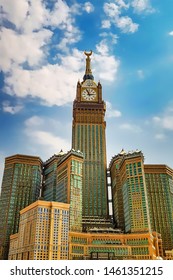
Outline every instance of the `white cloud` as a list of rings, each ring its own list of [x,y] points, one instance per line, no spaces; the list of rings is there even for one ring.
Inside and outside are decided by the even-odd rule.
[[[77,2],[78,1],[73,1],[74,3],[70,8],[70,10],[71,14],[78,15],[82,15],[84,11],[85,12],[89,14],[92,13],[95,9],[94,5],[90,2],[79,3],[79,1]],[[67,1],[66,1],[67,3],[69,2]]]
[[[59,0],[51,2],[52,8],[49,8],[50,3],[40,0],[21,0],[17,1],[5,0],[1,0],[1,6],[3,13],[3,22],[7,20],[17,27],[13,29],[2,27],[1,30],[0,54],[2,52],[1,61],[1,69],[4,73],[4,92],[11,95],[23,98],[29,97],[34,98],[39,98],[43,104],[50,105],[63,105],[73,100],[76,87],[76,83],[83,74],[84,57],[82,53],[76,49],[71,49],[71,46],[80,40],[82,35],[75,22],[75,15],[79,15],[83,12],[91,13],[94,9],[92,2],[87,1],[82,4],[75,3],[70,7],[67,1]],[[92,58],[93,69],[101,80],[111,81],[115,80],[120,63],[119,59],[112,55],[109,55],[111,45],[117,43],[117,35],[110,32],[105,36],[101,35],[103,39],[96,46],[97,53]],[[130,17],[121,16],[122,11],[126,11],[129,6],[125,0],[117,0],[113,3],[104,3],[104,11],[107,17],[102,26],[108,28],[111,24],[115,24],[123,33],[132,33],[137,31],[138,25],[132,21]],[[51,43],[59,51],[65,55],[59,55],[54,57],[54,64],[50,64],[49,59]],[[56,45],[52,41],[55,28],[62,32],[57,33]],[[11,112],[16,110],[11,108]]]
[[[158,140],[165,140],[166,137],[165,134],[161,133],[157,134],[156,133],[155,138]]]
[[[171,36],[173,36],[173,31],[170,31],[168,34]]]
[[[35,116],[33,116],[31,117],[25,121],[25,126],[28,128],[33,128],[31,129],[36,128],[37,128],[41,126],[43,126],[44,122],[44,121],[41,117]]]
[[[14,105],[14,106],[9,103],[11,102],[7,101],[4,101],[2,104],[3,108],[2,106],[3,112],[4,112],[12,114],[15,114],[19,112],[23,109],[23,105],[19,104]]]
[[[154,118],[153,116],[153,121],[156,123],[160,123],[161,119],[160,117],[156,116]]]
[[[6,0],[1,0],[1,5],[5,20],[6,19],[14,24],[18,30],[22,31],[25,33],[29,33],[35,30],[38,30],[44,27],[52,26],[57,27],[62,27],[60,28],[68,27],[72,21],[70,8],[65,1],[61,0],[57,0],[54,5],[52,10],[46,9],[46,1],[38,0],[37,1],[33,0],[27,1],[29,0],[20,0],[16,1]]]
[[[142,128],[136,125],[128,123],[124,123],[120,125],[120,129],[126,130],[132,132],[137,133],[141,133],[142,132]]]
[[[117,44],[118,40],[119,37],[115,34],[111,32],[102,32],[101,34],[100,32],[100,37],[106,38],[105,39],[105,43],[106,41],[109,46],[113,44]]]
[[[77,42],[81,39],[81,34],[79,30],[78,29],[78,28],[72,26],[72,28],[68,28],[69,30],[65,32],[64,31],[64,35],[63,38],[59,41],[61,42],[57,43],[57,49],[58,49],[63,52],[65,53],[69,53],[69,47],[73,44]]]
[[[31,148],[33,150],[37,150],[39,146],[39,152],[47,157],[53,156],[51,155],[57,153],[62,149],[63,151],[67,151],[70,149],[71,145],[69,140],[62,136],[64,131],[67,129],[67,126],[57,121],[56,124],[56,130],[55,127],[55,120],[53,120],[49,118],[42,118],[37,116],[33,116],[25,121],[25,128],[24,132],[27,137],[27,141],[31,142],[32,143]],[[47,125],[45,129],[45,121]],[[40,152],[43,151],[42,153]]]
[[[84,10],[88,13],[90,13],[94,11],[94,7],[92,3],[90,2],[85,2],[84,5]]]
[[[56,1],[54,7],[52,11],[48,11],[48,15],[47,26],[56,27],[61,27],[59,28],[68,30],[68,28],[72,28],[72,26],[74,22],[72,15],[74,11],[73,12],[73,8],[71,8],[67,5],[66,1],[61,0],[57,0],[59,1]],[[35,6],[35,1],[33,0],[34,1],[33,10]]]
[[[105,54],[106,55],[98,54],[94,54],[94,56],[93,65],[96,71],[94,71],[98,74],[98,78],[102,80],[111,81],[115,80],[116,78],[117,72],[120,64],[120,60],[113,56],[109,56]]]
[[[110,20],[103,20],[102,23],[101,27],[107,29],[109,29],[111,27],[111,23]]]
[[[18,29],[22,27],[24,22],[26,21],[28,9],[29,9],[29,4],[27,0],[20,0],[16,1],[6,0],[1,0],[1,10],[3,13],[3,18],[6,19],[14,24]],[[37,2],[38,4],[38,1]]]
[[[20,1],[1,0],[1,8],[4,22],[7,20],[17,27],[13,29],[2,27],[0,33],[0,51],[3,55],[1,58],[1,71],[8,72],[12,68],[12,64],[17,64],[17,65],[25,63],[31,67],[43,65],[49,54],[49,45],[54,32],[49,29],[59,28],[59,30],[63,30],[63,34],[58,39],[56,43],[59,48],[64,51],[68,51],[69,46],[80,40],[80,32],[75,24],[74,13],[73,9],[67,5],[65,1],[59,0],[55,3],[52,10],[46,9],[46,2],[41,0],[33,1],[35,0],[18,0]]]
[[[35,144],[40,144],[38,145],[45,147],[43,148],[49,149],[50,153],[50,156],[55,153],[56,153],[62,149],[64,151],[66,151],[70,149],[70,144],[67,140],[62,138],[58,136],[56,136],[52,133],[45,131],[36,131],[30,130],[32,131],[27,132],[27,135],[33,139],[34,139]]]
[[[0,193],[1,191],[2,182],[3,174],[4,166],[5,158],[6,154],[5,156],[4,152],[0,151],[0,168],[1,166],[0,171]]]
[[[133,33],[137,31],[139,26],[138,24],[134,23],[133,22],[131,18],[127,16],[122,16],[124,17],[119,17],[116,21],[117,26],[120,28],[123,33]]]
[[[74,99],[75,88],[76,84],[75,83],[81,75],[73,70],[74,65],[69,65],[69,68],[67,68],[62,65],[57,65],[59,64],[54,65],[48,64],[50,65],[44,66],[42,68],[30,71],[29,70],[25,70],[19,67],[13,68],[10,74],[5,81],[5,92],[11,95],[15,95],[22,98],[28,97],[35,98],[40,98],[43,104],[50,105],[50,106],[55,105],[63,105],[70,102]]]
[[[113,3],[105,3],[103,7],[104,11],[108,18],[108,20],[107,19],[103,21],[102,22],[102,28],[109,28],[111,23],[118,27],[123,33],[133,33],[137,31],[139,26],[138,24],[133,22],[131,18],[128,16],[122,16],[122,8],[126,8],[126,10],[129,6],[124,3],[126,2],[122,1],[117,1],[116,0],[117,4]],[[109,22],[107,21],[109,20]]]
[[[103,9],[104,9],[105,14],[111,18],[115,18],[119,16],[121,12],[120,9],[120,7],[114,3],[104,3]]]
[[[100,37],[104,38],[96,45],[96,49],[98,53],[104,56],[109,56],[109,54],[111,46],[117,43],[118,37],[116,34],[112,34],[111,32],[108,33],[106,32],[103,33],[102,34],[101,32]]]
[[[144,79],[145,75],[144,76],[144,71],[142,69],[138,69],[140,70],[137,70],[137,74],[140,79]]]
[[[153,123],[160,129],[167,131],[173,131],[173,106],[168,106],[170,107],[167,107],[165,111],[159,116],[154,116],[153,119]]]
[[[43,29],[37,32],[35,32],[28,34],[19,34],[13,30],[8,29],[6,28],[2,28],[1,31],[1,36],[0,53],[3,54],[1,57],[0,69],[5,72],[9,72],[13,67],[13,65],[19,65],[26,63],[31,67],[33,67],[39,65],[45,58],[46,53],[44,53],[43,48],[49,41],[53,33],[49,30]]]
[[[14,65],[5,80],[4,90],[7,94],[18,97],[23,98],[29,97],[32,98],[39,98],[42,104],[50,106],[55,105],[63,105],[73,101],[75,96],[76,86],[76,82],[83,76],[84,70],[84,55],[75,48],[70,55],[59,56],[58,58],[60,62],[59,64],[48,64],[41,67],[37,69],[31,70],[24,69],[20,66]],[[93,70],[94,68],[96,73],[99,73],[99,78],[103,80],[111,81],[115,79],[118,69],[120,62],[113,56],[109,56],[106,52],[103,56],[103,47],[100,46],[100,53],[102,50],[102,54],[93,54],[92,60]]]
[[[58,0],[51,3],[53,8],[48,8],[46,1],[38,0],[36,2],[33,0],[20,0],[16,2],[8,0],[1,0],[1,9],[3,12],[3,23],[7,20],[16,26],[13,29],[2,27],[0,37],[0,44],[1,62],[0,70],[4,71],[4,92],[11,95],[23,98],[29,97],[34,98],[39,98],[43,104],[50,105],[63,105],[73,100],[76,88],[76,83],[83,74],[84,69],[80,72],[84,63],[84,55],[76,49],[70,50],[71,45],[75,43],[81,39],[81,34],[75,23],[75,15],[85,10],[88,13],[92,12],[94,8],[90,2],[86,2],[82,5],[74,4],[71,7],[67,5],[66,1]],[[55,27],[62,31],[57,39],[55,47],[65,54],[60,54],[54,57],[54,64],[49,64],[49,50]],[[18,108],[14,108],[6,105],[3,110],[17,112]]]
[[[101,54],[102,55],[107,55],[109,51],[109,48],[107,44],[106,45],[106,40],[102,40],[99,44],[96,45],[97,52]]]
[[[127,3],[126,5],[125,1],[121,0],[115,0],[115,2],[120,6],[118,7],[128,9],[129,8],[129,4]]]
[[[106,101],[106,115],[108,118],[119,117],[121,116],[121,112],[117,110],[115,110],[112,108],[112,104],[110,102]]]
[[[168,130],[173,130],[173,115],[167,115],[166,117],[165,115],[161,121],[161,123],[162,127]]]
[[[133,0],[131,4],[134,9],[135,12],[138,13],[151,13],[155,12],[155,10],[152,6],[150,2],[150,0]]]
[[[133,33],[137,31],[139,27],[138,23],[133,22],[133,19],[126,15],[124,15],[124,13],[129,11],[130,8],[133,8],[134,12],[140,14],[147,14],[155,12],[155,10],[152,6],[150,2],[150,0],[133,0],[129,1],[119,0],[115,0],[115,3],[111,2],[112,3],[104,3],[103,10],[107,17],[106,19],[102,20],[102,28],[110,28],[112,24],[113,24],[121,30],[121,32],[126,33]]]

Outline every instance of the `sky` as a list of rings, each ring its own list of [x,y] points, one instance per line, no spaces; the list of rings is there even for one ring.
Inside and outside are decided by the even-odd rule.
[[[0,185],[1,183],[5,157],[16,154],[37,155],[44,161],[61,150],[65,152],[71,149],[72,119],[72,107],[76,94],[76,87],[78,80],[82,81],[85,70],[85,58],[84,51],[93,51],[91,63],[94,80],[102,83],[103,97],[107,105],[106,120],[107,158],[109,163],[112,157],[120,152],[122,148],[126,151],[141,150],[145,158],[145,163],[151,163],[166,164],[173,169],[173,47],[173,0],[95,0],[91,1],[65,0],[0,0],[0,105]]]

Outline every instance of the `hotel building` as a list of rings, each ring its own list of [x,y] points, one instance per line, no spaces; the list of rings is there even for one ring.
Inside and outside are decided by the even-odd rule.
[[[44,178],[42,194],[43,200],[48,201],[54,201],[66,203],[70,204],[70,230],[75,231],[82,231],[82,193],[83,171],[83,155],[80,151],[76,151],[73,149],[66,153],[61,152],[57,155],[55,155],[48,160],[44,164],[44,171],[43,169]]]
[[[38,199],[40,192],[41,179],[42,167],[42,162],[39,157],[24,155],[17,155],[19,154],[5,158],[5,165],[3,178],[2,185],[0,203],[0,259],[7,259],[8,257],[9,244],[10,240],[10,235],[18,232],[19,218],[19,214],[20,210]]]
[[[150,164],[145,164],[144,167],[146,186],[147,190],[149,210],[151,225],[151,230],[161,233],[163,245],[163,250],[173,250],[173,170],[166,165]]]
[[[150,221],[149,216],[148,201],[146,189],[143,159],[144,161],[143,154],[139,151],[132,152],[126,153],[123,149],[120,154],[112,158],[110,165],[110,170],[112,185],[113,206],[114,212],[115,222],[117,222],[117,226],[122,228],[126,233],[150,232]]]
[[[49,159],[45,162],[43,164],[43,176],[42,193],[43,199],[47,201],[56,201],[56,195],[57,177],[57,164],[60,160],[64,154],[61,150],[61,152],[57,154],[55,154]]]
[[[10,241],[9,260],[61,260],[68,259],[68,246],[69,224],[69,204],[62,203],[56,202],[50,202],[39,200],[20,211],[20,215],[19,232],[15,234],[10,236]]]
[[[57,178],[56,197],[56,201],[70,204],[70,210],[69,208],[70,216],[70,231],[82,231],[82,193],[83,171],[83,155],[80,151],[76,151],[72,149],[72,150],[67,153],[59,162],[57,166]]]

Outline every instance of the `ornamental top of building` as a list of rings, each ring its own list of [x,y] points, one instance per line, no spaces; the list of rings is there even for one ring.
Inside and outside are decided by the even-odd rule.
[[[126,152],[123,148],[120,152],[121,153],[119,153],[112,158],[116,158],[120,156],[121,157],[125,157],[123,156],[129,157],[127,156],[132,156],[140,154],[142,154],[142,152],[141,151],[137,149],[134,151],[130,151]]]
[[[83,159],[83,153],[79,150],[72,149],[66,153],[62,156],[57,164],[58,165],[62,163],[64,161],[70,156],[72,155],[77,157]]]
[[[91,61],[90,57],[92,54],[92,50],[89,52],[84,51],[84,53],[86,56],[86,66],[85,75],[83,77],[83,81],[87,80],[88,79],[94,80],[94,76],[92,75],[91,66]]]
[[[109,165],[109,169],[110,169],[115,160],[120,159],[123,161],[125,159],[132,158],[136,157],[141,156],[144,161],[144,157],[142,151],[141,151],[137,149],[134,151],[130,151],[126,152],[123,148],[120,153],[112,157],[112,158]]]
[[[44,167],[49,164],[55,162],[57,162],[57,165],[62,162],[71,155],[73,155],[79,157],[83,159],[83,153],[81,151],[72,149],[71,150],[67,152],[63,152],[62,148],[58,154],[55,154],[52,156],[47,160],[43,163],[43,165]]]

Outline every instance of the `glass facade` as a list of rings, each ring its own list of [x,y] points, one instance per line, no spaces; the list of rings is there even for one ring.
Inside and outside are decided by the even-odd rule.
[[[57,170],[57,174],[56,197],[56,201],[70,204],[70,230],[73,231],[82,231],[82,197],[83,175],[83,154],[74,150],[72,150],[68,153],[67,153],[65,157],[58,163]]]
[[[82,172],[83,168],[83,163],[76,160],[72,160],[71,163],[71,169],[70,188],[70,230],[73,231],[82,231],[82,185],[83,179]]]
[[[8,256],[9,238],[11,234],[17,233],[19,224],[19,216],[20,210],[38,199],[40,193],[41,179],[41,167],[42,163],[40,159],[36,157],[21,155],[17,155],[6,158],[2,186],[0,202],[0,236],[1,258],[7,260]]]
[[[83,184],[83,216],[93,216],[108,217],[108,206],[107,181],[106,172],[107,168],[106,155],[105,123],[104,119],[105,109],[105,105],[103,101],[100,103],[91,103],[81,102],[80,99],[78,103],[76,100],[74,103],[73,111],[74,111],[72,147],[76,150],[79,150],[83,152],[84,156],[83,173],[84,177]],[[76,110],[76,105],[79,108]]]
[[[58,164],[54,163],[50,166],[45,168],[44,173],[44,193],[44,199],[47,201],[55,201],[55,194],[56,178],[57,165]]]
[[[113,197],[113,207],[115,215],[115,222],[118,218],[117,224],[122,224],[122,229],[126,232],[145,232],[150,231],[150,224],[148,203],[145,182],[143,162],[143,156],[141,152],[135,152],[131,153],[124,153],[114,157],[112,160],[110,167],[111,174],[113,185],[113,191],[112,189]],[[117,207],[118,203],[121,207]]]
[[[65,166],[61,167],[58,168],[57,177],[56,195],[56,201],[61,202],[67,203],[68,201],[68,170],[68,164],[65,164]]]
[[[54,155],[43,164],[43,188],[42,195],[44,200],[49,201],[57,201],[56,194],[57,176],[57,165],[61,158],[62,158],[63,154],[61,151],[58,155]]]
[[[152,230],[154,230],[161,233],[163,244],[163,250],[171,250],[173,247],[173,193],[172,189],[173,183],[173,173],[171,169],[164,165],[145,165],[145,177],[148,197],[149,209]]]

